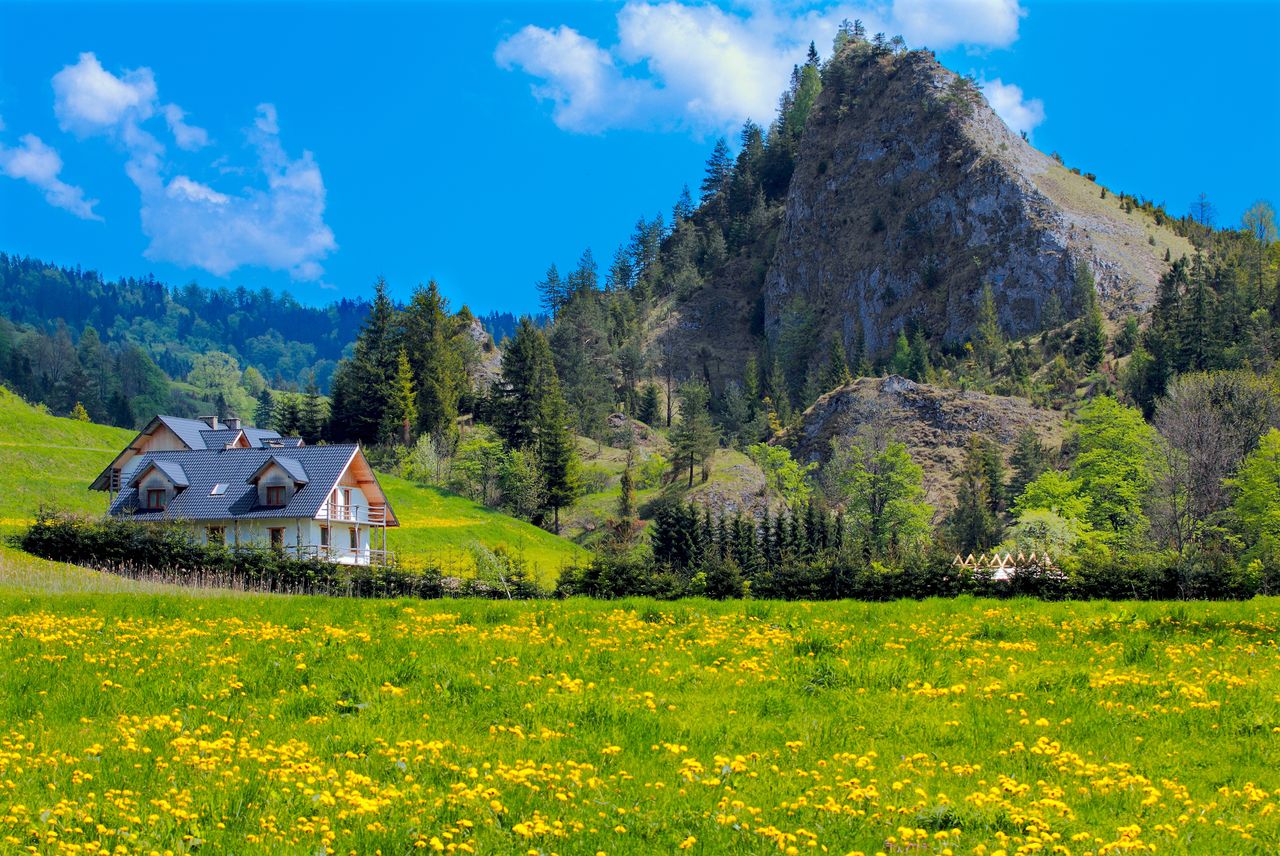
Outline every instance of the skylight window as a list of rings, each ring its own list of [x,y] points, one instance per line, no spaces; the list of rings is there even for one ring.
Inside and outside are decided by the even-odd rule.
[[[224,495],[227,490],[229,485],[224,483],[219,483],[214,485],[210,493],[211,496],[219,496]]]

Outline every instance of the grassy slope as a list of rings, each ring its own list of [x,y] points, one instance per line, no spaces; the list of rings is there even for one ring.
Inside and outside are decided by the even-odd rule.
[[[713,508],[734,507],[745,498],[759,495],[763,482],[763,475],[758,466],[745,454],[734,449],[719,449],[713,458],[710,478],[704,484],[697,473],[693,490],[686,490],[687,480],[683,475],[669,484],[636,491],[636,502],[642,520],[646,522],[659,501],[683,498],[709,503]],[[579,499],[572,508],[562,514],[562,532],[577,543],[596,548],[603,539],[607,521],[616,516],[621,489],[620,482],[627,455],[625,450],[579,437],[578,450],[586,469],[600,471],[607,476],[603,489],[589,493]],[[669,446],[659,431],[659,438],[639,453],[638,460],[646,456],[651,448],[669,457]]]
[[[379,481],[388,494],[401,523],[401,529],[389,531],[390,547],[399,553],[414,557],[427,557],[449,569],[466,572],[474,567],[468,552],[469,545],[478,542],[492,548],[500,546],[523,557],[528,563],[531,572],[545,583],[553,582],[562,566],[587,558],[588,553],[574,543],[528,523],[493,510],[471,500],[436,488],[424,486],[389,475],[379,474]]]
[[[87,490],[87,485],[135,435],[130,431],[52,416],[32,407],[10,392],[0,391],[0,494],[0,533],[15,531],[28,522],[41,505],[85,513],[102,513],[107,495]],[[584,557],[586,552],[572,543],[525,522],[482,507],[467,499],[392,477],[379,475],[403,526],[389,533],[389,547],[409,559],[442,563],[462,573],[473,567],[466,552],[473,541],[493,547],[501,545],[523,556],[540,579],[551,583],[562,566]]]
[[[92,841],[134,852],[185,852],[184,835],[215,853],[428,852],[466,843],[469,852],[593,854],[714,853],[927,853],[1062,852],[1273,853],[1280,847],[1280,651],[1280,602],[1161,604],[1060,604],[960,600],[870,604],[499,602],[378,602],[258,596],[0,595],[0,780],[7,809],[0,813],[0,851],[50,851]]]

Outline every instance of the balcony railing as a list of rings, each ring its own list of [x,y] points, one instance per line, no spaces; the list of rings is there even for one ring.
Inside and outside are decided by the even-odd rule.
[[[335,546],[313,545],[284,547],[285,551],[301,558],[315,558],[336,563],[386,565],[394,563],[394,553],[386,550],[367,548],[343,548]]]
[[[386,505],[363,506],[354,504],[348,505],[335,502],[331,500],[326,506],[325,517],[331,521],[338,521],[362,523],[375,526],[385,526],[387,522],[387,509]]]

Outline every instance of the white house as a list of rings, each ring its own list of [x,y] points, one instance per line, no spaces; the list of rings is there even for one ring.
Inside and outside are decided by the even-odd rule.
[[[385,564],[390,558],[386,545],[386,529],[400,525],[359,445],[308,446],[275,433],[207,420],[185,420],[162,416],[155,418],[94,482],[90,487],[112,492],[109,514],[142,522],[164,522],[190,526],[197,541],[238,546],[267,546],[302,556],[313,556],[351,564]]]

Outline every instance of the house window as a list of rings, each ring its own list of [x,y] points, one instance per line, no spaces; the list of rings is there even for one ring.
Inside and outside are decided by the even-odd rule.
[[[283,485],[272,485],[266,487],[266,505],[271,506],[283,506],[285,503],[285,489]]]
[[[322,547],[326,547],[330,546],[330,531],[328,526],[322,526],[320,528],[320,543]]]
[[[282,550],[284,546],[284,528],[269,528],[269,533],[270,545],[272,549],[278,550]]]
[[[229,486],[227,483],[219,483],[214,485],[210,492],[210,496],[221,496],[225,494]]]
[[[219,526],[211,526],[207,528],[207,543],[211,545],[225,545],[225,527]]]
[[[342,504],[348,507],[352,506],[351,505],[351,489],[342,489]]]
[[[166,490],[162,488],[159,489],[153,488],[147,490],[146,497],[146,508],[150,510],[162,510],[165,506],[165,502]]]
[[[350,548],[354,550],[358,548],[358,539],[357,530],[354,528],[349,528],[349,538]]]

